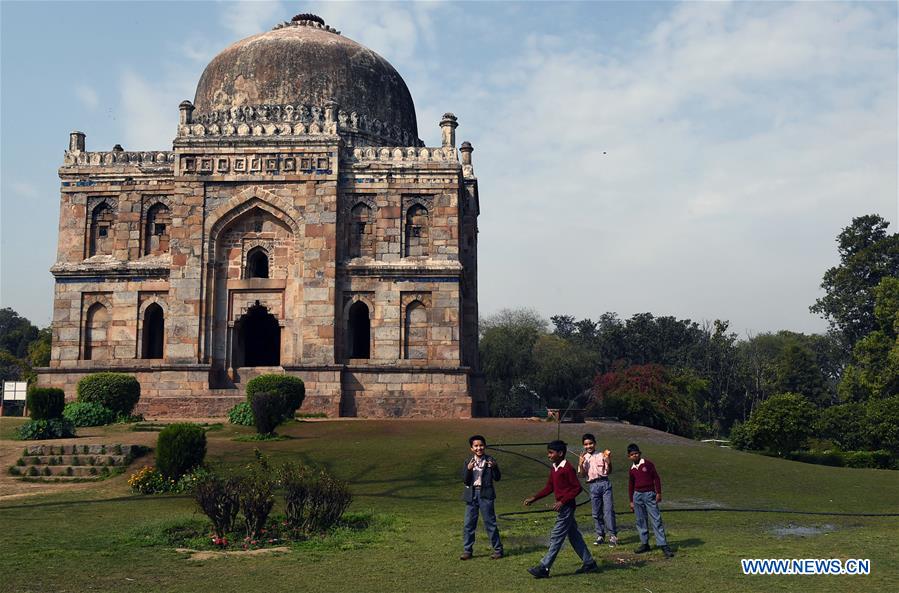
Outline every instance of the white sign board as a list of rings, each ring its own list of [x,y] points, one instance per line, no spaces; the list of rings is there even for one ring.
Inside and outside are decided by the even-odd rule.
[[[2,397],[4,401],[26,401],[27,386],[27,382],[3,382],[3,395]]]

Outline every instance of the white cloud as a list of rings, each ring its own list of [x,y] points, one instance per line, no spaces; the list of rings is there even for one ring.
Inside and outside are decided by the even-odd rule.
[[[481,179],[481,244],[482,308],[486,313],[506,306],[518,294],[547,314],[567,311],[593,317],[608,309],[627,314],[644,310],[694,317],[730,317],[736,329],[821,329],[824,324],[808,314],[824,270],[834,263],[833,236],[855,216],[875,211],[896,221],[897,149],[895,21],[877,18],[876,9],[866,5],[820,4],[685,3],[677,6],[638,46],[638,51],[611,59],[601,46],[570,45],[551,35],[534,35],[522,41],[522,50],[471,85],[487,85],[486,97],[470,105],[462,87],[452,100],[466,105],[464,123],[481,132],[481,150],[475,153],[475,167]]]
[[[291,18],[293,14],[289,13],[290,9],[280,2],[274,1],[258,1],[247,0],[238,2],[221,3],[221,20],[225,27],[239,38],[243,38],[270,30],[277,24]]]
[[[191,73],[184,71],[170,71],[163,81],[151,82],[129,68],[121,75],[120,86],[123,145],[126,150],[146,150],[169,149],[176,134],[178,118],[178,106],[182,100],[193,95],[195,82]]]
[[[432,13],[442,7],[438,2],[382,3],[318,2],[311,5],[312,11],[324,18],[327,23],[339,30],[348,37],[372,49],[392,62],[396,66],[412,62],[421,43],[434,44],[435,32]]]
[[[87,108],[93,110],[99,106],[99,97],[97,91],[93,88],[83,84],[79,84],[74,87],[75,94],[79,101]]]

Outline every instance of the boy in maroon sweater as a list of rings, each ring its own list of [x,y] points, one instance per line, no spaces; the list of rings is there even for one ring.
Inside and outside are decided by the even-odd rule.
[[[549,443],[547,447],[547,455],[552,464],[548,481],[542,490],[523,502],[527,507],[535,501],[554,492],[556,501],[552,509],[558,512],[556,523],[551,532],[548,551],[539,565],[528,569],[528,572],[536,578],[548,578],[550,569],[566,538],[570,541],[575,551],[580,557],[583,563],[575,572],[576,574],[593,572],[598,569],[597,565],[585,543],[576,523],[575,514],[576,505],[575,499],[582,490],[573,466],[565,460],[567,445],[563,441],[557,440]]]
[[[668,544],[658,505],[662,500],[662,492],[660,478],[653,463],[647,459],[643,458],[639,447],[633,443],[628,445],[627,450],[628,457],[632,463],[629,473],[629,490],[630,508],[636,515],[636,528],[642,544],[634,551],[637,555],[650,551],[647,521],[647,517],[651,520],[657,546],[662,550],[666,558],[670,558],[674,555]]]

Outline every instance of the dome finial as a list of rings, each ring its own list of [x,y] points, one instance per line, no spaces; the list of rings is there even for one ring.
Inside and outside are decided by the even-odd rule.
[[[294,16],[291,20],[280,23],[274,26],[273,30],[278,30],[287,27],[309,27],[323,30],[340,35],[340,32],[327,25],[322,17],[311,13],[302,13]]]
[[[311,13],[302,13],[294,16],[291,20],[293,22],[305,21],[309,21],[316,22],[322,25],[325,25],[325,22],[323,18]]]

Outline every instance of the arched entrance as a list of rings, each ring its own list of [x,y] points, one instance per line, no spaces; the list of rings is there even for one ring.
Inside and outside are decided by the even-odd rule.
[[[249,308],[245,314],[235,323],[235,333],[237,338],[234,347],[234,356],[235,366],[251,367],[258,366],[280,366],[280,361],[281,339],[280,340],[281,329],[276,318],[263,306],[258,304]]]

